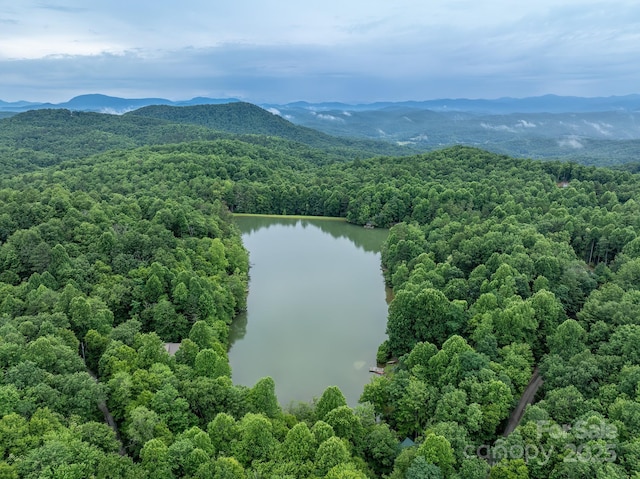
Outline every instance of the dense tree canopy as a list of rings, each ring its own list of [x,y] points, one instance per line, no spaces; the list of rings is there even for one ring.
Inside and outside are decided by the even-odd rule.
[[[462,147],[401,158],[346,158],[346,146],[325,150],[274,138],[237,136],[131,115],[119,125],[116,119],[51,111],[14,118],[0,146],[0,164],[11,165],[0,177],[0,475],[4,477],[272,477],[276,478],[449,477],[499,477],[633,477],[640,466],[640,178],[633,173],[555,162],[519,160]],[[339,388],[330,387],[314,402],[283,410],[277,401],[273,379],[263,378],[251,388],[235,385],[227,357],[229,324],[245,305],[249,261],[231,212],[342,216],[355,224],[391,227],[382,255],[385,278],[395,294],[389,306],[388,339],[378,350],[378,361],[398,360],[364,389],[359,408],[349,408]],[[503,427],[537,367],[545,382],[514,433],[502,439]],[[100,121],[113,130],[112,143],[90,137]],[[518,453],[554,450],[546,460]],[[170,356],[163,343],[182,342],[177,354]],[[414,439],[416,446],[399,447],[404,438]]]

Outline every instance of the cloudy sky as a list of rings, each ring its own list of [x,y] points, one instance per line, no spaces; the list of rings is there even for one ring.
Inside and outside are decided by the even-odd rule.
[[[298,100],[359,102],[463,98],[525,97],[546,94],[601,96],[640,93],[640,1],[631,0],[261,0],[0,0],[0,100],[64,101],[78,94],[97,93],[127,97],[161,97],[179,101],[197,96],[241,98],[248,101],[281,103]]]

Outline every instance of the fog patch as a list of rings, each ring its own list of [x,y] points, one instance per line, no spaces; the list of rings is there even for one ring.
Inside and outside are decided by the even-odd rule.
[[[101,108],[98,112],[103,114],[118,115],[122,115],[124,114],[135,110],[139,108],[135,107],[131,107],[122,109],[118,109],[107,107],[103,108]]]
[[[514,129],[506,125],[491,125],[487,123],[481,121],[480,126],[483,128],[488,130],[499,131],[506,131],[510,132],[515,133]]]
[[[575,137],[570,137],[559,140],[558,143],[560,147],[567,147],[575,149],[580,149],[584,147],[584,145]]]
[[[609,124],[600,122],[590,122],[586,120],[583,120],[585,124],[593,128],[599,133],[605,136],[611,136],[612,133],[606,129],[614,128],[613,127],[613,126]]]
[[[312,115],[319,119],[329,121],[335,121],[344,123],[345,120],[341,118],[334,116],[334,115],[312,112]]]
[[[287,120],[292,121],[295,117],[292,115],[288,114],[284,114],[278,109],[274,107],[270,107],[265,110],[274,115],[279,116]]]
[[[424,133],[410,138],[410,140],[415,141],[428,141],[429,139],[427,133]]]
[[[521,119],[516,125],[516,127],[527,128],[536,128],[537,125],[535,123],[526,121],[527,120]]]

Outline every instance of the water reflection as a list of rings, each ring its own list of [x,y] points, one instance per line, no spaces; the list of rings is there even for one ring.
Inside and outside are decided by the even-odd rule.
[[[251,265],[247,313],[237,317],[231,328],[231,347],[229,353],[235,383],[251,386],[260,378],[268,375],[274,378],[280,403],[285,405],[292,401],[308,401],[317,396],[329,385],[338,385],[351,405],[355,405],[364,386],[370,379],[369,366],[374,364],[377,347],[385,338],[387,308],[386,293],[380,267],[380,248],[387,234],[386,230],[370,230],[336,221],[310,220],[256,217],[239,217],[237,221],[250,254]]]
[[[244,234],[249,234],[261,229],[279,226],[295,228],[299,226],[303,228],[314,226],[335,238],[345,238],[352,242],[356,247],[368,252],[379,253],[382,245],[388,234],[388,230],[384,229],[368,229],[361,226],[354,225],[341,220],[327,219],[301,219],[281,217],[255,216],[239,216],[234,219]]]

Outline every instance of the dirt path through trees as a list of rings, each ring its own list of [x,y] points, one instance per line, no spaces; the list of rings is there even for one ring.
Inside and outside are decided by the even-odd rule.
[[[126,455],[126,451],[120,437],[117,425],[105,402],[107,401],[103,401],[98,404],[98,407],[103,414],[106,424],[111,427],[115,434],[117,439],[120,444],[119,450],[119,454],[122,456]],[[93,372],[87,368],[87,371],[94,381],[98,382],[97,376]]]
[[[517,406],[513,411],[509,419],[509,421],[503,433],[504,437],[508,436],[519,424],[527,405],[532,403],[535,396],[538,390],[543,384],[543,380],[539,373],[538,368],[536,367],[526,389],[525,389]]]

